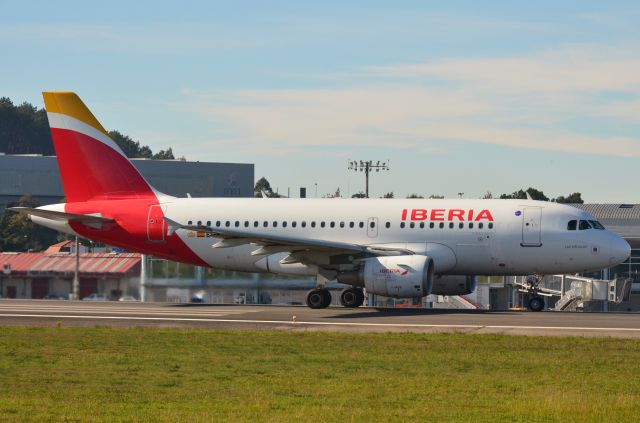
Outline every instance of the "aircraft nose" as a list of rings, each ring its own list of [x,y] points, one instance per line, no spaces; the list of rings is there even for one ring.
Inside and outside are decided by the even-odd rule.
[[[631,249],[629,243],[621,237],[615,234],[611,242],[611,253],[610,258],[611,264],[618,264],[623,262],[630,257]]]

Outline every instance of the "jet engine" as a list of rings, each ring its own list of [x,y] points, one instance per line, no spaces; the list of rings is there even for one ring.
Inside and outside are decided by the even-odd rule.
[[[434,264],[431,257],[420,255],[408,255],[404,256],[385,256],[366,259],[358,271],[338,273],[337,281],[355,286],[364,286],[367,292],[384,296],[398,298],[409,298],[422,297],[431,293],[434,276]]]
[[[440,295],[464,295],[472,293],[475,289],[477,284],[477,277],[474,275],[441,275],[434,278],[431,294]]]

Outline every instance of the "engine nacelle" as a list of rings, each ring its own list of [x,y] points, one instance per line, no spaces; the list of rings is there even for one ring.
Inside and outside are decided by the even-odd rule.
[[[464,295],[472,293],[475,289],[477,284],[477,277],[474,275],[441,275],[434,278],[431,294],[440,295]]]
[[[397,298],[411,298],[427,296],[431,291],[434,275],[434,263],[430,257],[421,255],[407,255],[405,256],[385,256],[366,259],[359,271],[338,274],[338,281],[356,286],[364,286],[368,293]]]

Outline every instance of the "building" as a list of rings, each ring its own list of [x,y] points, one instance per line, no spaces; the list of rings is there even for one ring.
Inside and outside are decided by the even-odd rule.
[[[4,298],[27,298],[40,299],[50,296],[68,298],[72,291],[72,285],[76,264],[76,256],[73,242],[67,241],[55,245],[43,252],[0,253],[0,265],[2,269],[0,276],[0,295]],[[79,263],[80,299],[95,293],[104,293],[111,299],[118,299],[124,295],[129,295],[139,298],[141,255],[135,253],[81,252]]]
[[[168,160],[132,159],[132,162],[153,187],[164,193],[178,197],[185,197],[189,194],[193,197],[252,197],[254,185],[254,164],[246,164]],[[16,203],[21,196],[29,193],[42,204],[58,203],[64,196],[56,156],[26,155],[5,155],[0,152],[0,215],[10,203]]]

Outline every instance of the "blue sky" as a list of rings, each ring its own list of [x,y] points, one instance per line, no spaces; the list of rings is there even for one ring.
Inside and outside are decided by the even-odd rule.
[[[305,185],[312,196],[317,182],[319,196],[340,187],[344,194],[364,190],[364,176],[347,171],[347,159],[391,160],[391,171],[371,176],[372,196],[394,191],[398,197],[414,193],[478,198],[488,191],[497,194],[533,186],[553,197],[579,191],[588,202],[640,202],[640,192],[635,183],[640,176],[640,4],[631,1],[433,2],[213,2],[59,2],[22,3],[0,0],[0,95],[42,106],[42,90],[76,90],[107,129],[118,129],[156,150],[173,147],[175,154],[199,161],[251,162],[256,164],[256,177],[266,176],[282,193]]]

